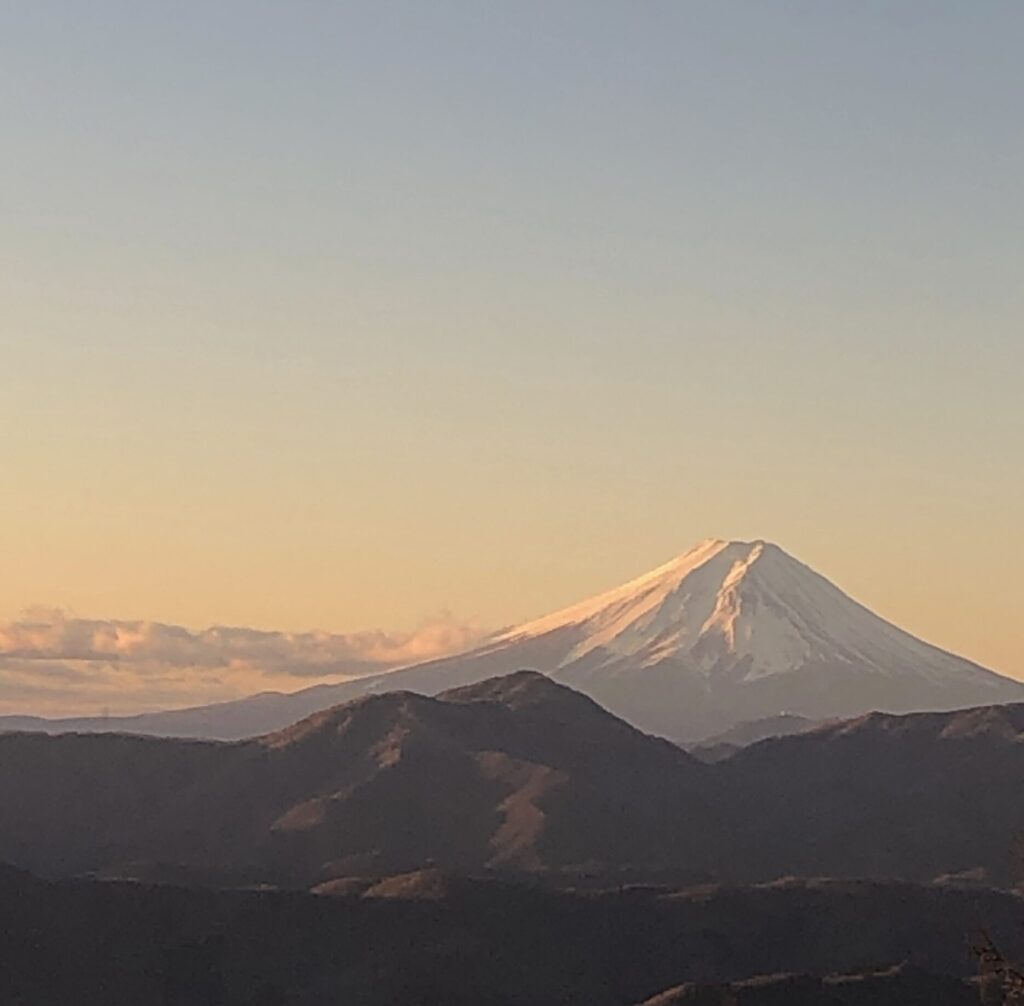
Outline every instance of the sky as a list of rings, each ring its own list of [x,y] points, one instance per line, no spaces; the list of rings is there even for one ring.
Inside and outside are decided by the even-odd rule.
[[[1016,2],[604,1],[484,2],[58,2],[37,0],[0,7],[0,432],[0,620],[39,604],[81,617],[349,634],[377,628],[409,635],[439,625],[502,626],[560,607],[637,575],[710,536],[773,540],[891,621],[1002,672],[1024,678],[1024,621],[1019,616],[1024,555],[1024,239],[1023,6]]]

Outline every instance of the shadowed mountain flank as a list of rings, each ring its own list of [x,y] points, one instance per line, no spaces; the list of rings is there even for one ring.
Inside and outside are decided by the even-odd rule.
[[[0,825],[0,857],[50,875],[89,872],[161,878],[164,874],[307,885],[340,875],[398,872],[431,863],[464,872],[489,868],[531,872],[654,871],[704,871],[701,826],[722,827],[702,766],[670,743],[644,735],[577,693],[529,671],[433,698],[401,692],[361,698],[254,741],[230,744],[112,735],[6,735],[0,738],[0,802],[17,810]]]
[[[1013,836],[1024,830],[1024,808],[1008,797],[1024,777],[1024,705],[898,716],[876,714],[754,744],[717,764],[703,764],[663,739],[644,734],[575,691],[533,672],[522,672],[430,697],[403,692],[364,696],[256,740],[227,743],[105,735],[8,734],[0,743],[0,858],[51,877],[81,874],[220,884],[259,883],[309,887],[344,878],[386,875],[433,868],[462,873],[493,871],[532,876],[555,885],[629,882],[762,881],[792,874],[930,880],[945,876],[1014,882]]]

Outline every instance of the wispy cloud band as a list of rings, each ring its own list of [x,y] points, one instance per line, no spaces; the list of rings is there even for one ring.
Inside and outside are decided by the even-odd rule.
[[[287,633],[221,625],[198,631],[158,622],[88,619],[78,618],[58,609],[35,608],[0,626],[0,713],[75,715],[103,712],[122,713],[219,701],[269,689],[290,691],[320,681],[332,681],[383,671],[464,650],[486,637],[481,627],[444,616],[432,619],[407,633],[372,631],[344,634],[321,632]]]

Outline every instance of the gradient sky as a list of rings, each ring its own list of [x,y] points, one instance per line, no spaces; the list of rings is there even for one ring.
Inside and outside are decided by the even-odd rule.
[[[0,618],[39,602],[97,616],[341,631],[408,626],[443,610],[496,626],[543,613],[643,572],[706,536],[770,538],[909,631],[1024,678],[1024,389],[1024,130],[1024,5],[1015,2],[736,2],[552,2],[66,2],[35,0],[0,7],[0,84],[4,114],[0,171]]]

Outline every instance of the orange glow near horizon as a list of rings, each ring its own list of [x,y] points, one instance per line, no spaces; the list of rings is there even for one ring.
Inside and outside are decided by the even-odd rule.
[[[93,618],[301,631],[413,633],[421,625],[507,626],[574,603],[655,567],[707,536],[772,540],[885,618],[929,642],[1024,679],[1020,576],[1024,565],[1024,318],[1018,112],[1020,8],[930,10],[784,5],[606,5],[568,4],[510,4],[492,19],[456,6],[316,5],[300,14],[282,5],[171,14],[154,5],[70,6],[57,18],[22,4],[1,15],[0,60],[12,109],[0,171],[4,223],[0,246],[0,620],[38,604]],[[228,692],[259,684],[238,671]]]

